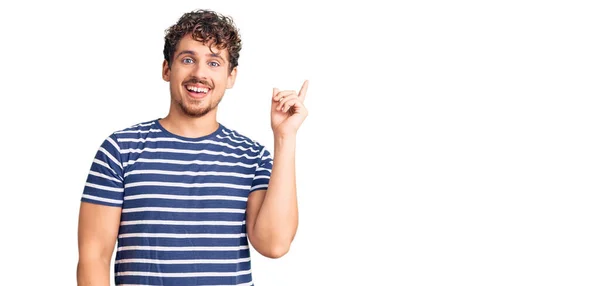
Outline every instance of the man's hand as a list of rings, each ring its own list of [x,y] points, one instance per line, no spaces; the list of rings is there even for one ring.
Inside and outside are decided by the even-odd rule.
[[[295,136],[300,126],[308,114],[308,112],[304,105],[305,96],[308,86],[308,80],[305,80],[298,94],[293,90],[280,91],[276,88],[273,89],[272,105],[271,112],[271,125],[275,136],[287,137],[288,136]]]

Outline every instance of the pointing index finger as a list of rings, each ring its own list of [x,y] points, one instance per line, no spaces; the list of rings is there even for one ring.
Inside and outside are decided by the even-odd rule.
[[[298,97],[299,99],[303,101],[305,97],[307,89],[308,89],[308,80],[305,80],[299,92]]]

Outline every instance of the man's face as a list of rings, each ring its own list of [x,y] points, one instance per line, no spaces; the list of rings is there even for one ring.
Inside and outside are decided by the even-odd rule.
[[[209,47],[195,40],[189,34],[182,38],[178,45],[173,57],[172,63],[170,69],[165,61],[163,64],[163,80],[170,82],[170,90],[172,103],[185,115],[193,117],[200,117],[212,111],[216,112],[216,108],[224,95],[226,89],[232,88],[235,81],[237,69],[229,72],[229,56],[226,50],[219,50],[212,46],[212,53]]]

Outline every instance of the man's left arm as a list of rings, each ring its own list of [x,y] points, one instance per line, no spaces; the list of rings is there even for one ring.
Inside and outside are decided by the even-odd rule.
[[[248,238],[253,247],[264,256],[272,258],[279,258],[288,252],[297,230],[298,224],[298,208],[296,190],[296,170],[295,166],[296,146],[296,135],[298,130],[308,113],[303,103],[308,85],[308,81],[305,81],[297,95],[295,91],[280,91],[274,88],[273,93],[271,113],[271,121],[274,137],[274,149],[272,169],[267,189],[253,191],[248,197],[246,219]]]

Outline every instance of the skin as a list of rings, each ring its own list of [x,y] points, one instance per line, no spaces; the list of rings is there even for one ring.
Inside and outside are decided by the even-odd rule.
[[[271,104],[271,125],[274,141],[273,165],[270,182],[267,190],[256,190],[248,196],[246,217],[247,233],[250,243],[257,252],[269,258],[280,258],[288,252],[298,227],[298,213],[296,189],[295,164],[296,133],[308,114],[304,101],[309,81],[305,81],[299,91],[273,89]],[[227,90],[234,86],[238,68],[229,69],[228,52],[212,47],[213,54],[209,47],[195,40],[189,35],[181,39],[170,67],[166,61],[163,62],[162,76],[165,81],[169,82],[171,101],[168,115],[160,121],[161,125],[172,133],[186,137],[199,137],[207,135],[217,130],[218,124],[216,117],[219,103]],[[80,208],[78,236],[79,248],[79,260],[77,270],[78,285],[110,285],[110,264],[118,233],[120,222],[121,208],[93,204],[82,202]],[[186,84],[211,88],[203,99],[196,99],[187,94]]]

